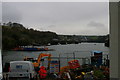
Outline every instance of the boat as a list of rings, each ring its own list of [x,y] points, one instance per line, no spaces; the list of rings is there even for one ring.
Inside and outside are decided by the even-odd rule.
[[[16,51],[49,51],[53,49],[49,49],[46,47],[40,47],[42,48],[36,47],[25,47],[27,46],[23,47],[24,46],[20,47],[17,47],[11,50]]]

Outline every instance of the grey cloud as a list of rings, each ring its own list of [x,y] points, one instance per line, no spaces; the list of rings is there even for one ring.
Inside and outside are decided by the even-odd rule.
[[[101,27],[96,28],[98,27],[87,27],[83,30],[75,32],[78,34],[80,33],[84,35],[105,35],[109,33],[109,32],[106,27],[101,28]]]
[[[3,3],[2,8],[2,22],[10,22],[8,21],[13,22],[20,22],[22,17],[21,18],[21,14],[20,11],[17,10],[15,6],[12,6],[5,3]]]
[[[81,2],[77,2],[79,3],[39,3],[42,4],[41,6],[47,6],[43,9],[45,10],[42,10],[40,14],[44,14],[42,13],[47,14],[39,17],[38,16],[38,21],[46,22],[47,21],[54,23],[59,23],[63,22],[61,23],[72,22],[81,21],[86,20],[92,18],[100,18],[107,15],[108,14],[103,14],[107,12],[106,11],[103,7],[106,7],[106,5],[103,5],[106,3],[93,3],[91,2],[87,3]],[[98,15],[99,13],[99,17]]]
[[[106,3],[87,2],[77,2],[79,3],[75,2],[74,3],[66,2],[68,3],[62,2],[55,2],[51,3],[47,2],[48,3],[40,2],[37,3],[35,2],[29,3],[31,2],[26,3],[24,2],[21,2],[17,3],[7,3],[13,5],[15,7],[21,7],[18,9],[22,10],[23,14],[24,17],[26,17],[22,20],[25,20],[33,22],[51,23],[59,23],[64,22],[64,23],[68,22],[79,21],[85,20],[91,18],[98,18],[96,17],[106,16],[106,14],[105,14],[107,9],[105,8],[104,10],[104,7],[107,7]],[[17,11],[13,10],[11,10],[12,13],[12,11],[15,13],[13,14],[18,14]],[[4,5],[7,6],[9,5]],[[98,15],[99,13],[99,16]]]
[[[57,27],[54,25],[50,25],[47,27]]]
[[[104,2],[10,2],[12,3],[7,2],[5,3],[3,3],[3,21],[6,22],[8,21],[19,22],[23,23],[24,26],[31,27],[39,29],[43,29],[47,30],[56,31],[59,33],[68,34],[70,33],[75,34],[81,34],[82,31],[83,33],[86,29],[90,29],[90,27],[85,27],[86,25],[87,24],[87,26],[91,26],[95,27],[96,25],[96,28],[102,26],[108,25],[106,22],[100,23],[101,22],[101,20],[107,21],[108,19],[108,3]],[[84,26],[80,26],[85,29],[81,29],[80,27],[77,27],[77,29],[73,28],[73,27],[79,26],[82,25]],[[86,23],[93,20],[94,21],[100,21],[100,22],[90,22],[89,24]],[[96,34],[96,33],[98,29],[97,28],[95,33],[93,30],[92,34]],[[76,30],[79,30],[78,33],[77,32]],[[69,29],[71,29],[72,27],[72,30]]]
[[[89,27],[89,26],[92,27],[104,27],[106,26],[102,23],[97,22],[93,21],[92,21],[86,25]]]

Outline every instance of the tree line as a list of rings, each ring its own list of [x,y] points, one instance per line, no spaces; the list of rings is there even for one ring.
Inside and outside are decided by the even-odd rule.
[[[32,28],[29,29],[24,27],[22,24],[9,22],[10,23],[4,23],[2,26],[2,49],[5,50],[9,50],[19,46],[23,46],[34,45],[32,46],[36,45],[40,45],[38,46],[43,45],[41,46],[46,45],[49,43],[55,45],[59,44],[58,43],[62,44],[66,44],[66,43],[70,44],[74,43],[77,44],[75,43],[86,42],[99,42],[103,43],[106,42],[106,38],[108,41],[109,36],[108,38],[108,35],[100,36],[89,36],[85,35],[87,36],[83,35],[84,36],[76,35],[59,35],[53,32],[47,31],[39,31]]]
[[[2,27],[2,47],[4,51],[4,49],[7,50],[20,46],[33,45],[43,45],[47,44],[53,40],[51,39],[57,38],[57,34],[53,32],[47,31],[41,31],[35,30],[31,28],[30,29],[26,28],[21,24],[17,23],[6,23],[8,24],[3,24]]]

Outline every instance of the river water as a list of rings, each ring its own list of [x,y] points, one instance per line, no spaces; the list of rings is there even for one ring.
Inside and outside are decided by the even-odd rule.
[[[58,45],[46,46],[50,49],[54,49],[54,51],[4,51],[2,52],[3,58],[3,65],[4,67],[4,63],[12,61],[16,61],[23,60],[23,59],[25,56],[30,57],[37,58],[40,53],[49,53],[54,57],[59,57],[60,54],[60,57],[73,57],[73,52],[75,53],[75,57],[90,57],[91,55],[91,51],[103,51],[103,54],[108,54],[109,52],[109,48],[104,46],[104,43],[81,43],[79,44],[72,44],[62,45]],[[67,61],[71,60],[72,59],[67,60],[69,59],[61,59],[61,65],[63,66],[67,65]],[[47,63],[47,60],[43,61],[46,63]]]

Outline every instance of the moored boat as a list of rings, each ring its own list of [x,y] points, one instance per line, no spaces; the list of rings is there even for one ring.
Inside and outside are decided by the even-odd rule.
[[[40,47],[42,48],[34,47],[17,47],[11,50],[18,51],[48,51],[51,50],[46,47]]]

